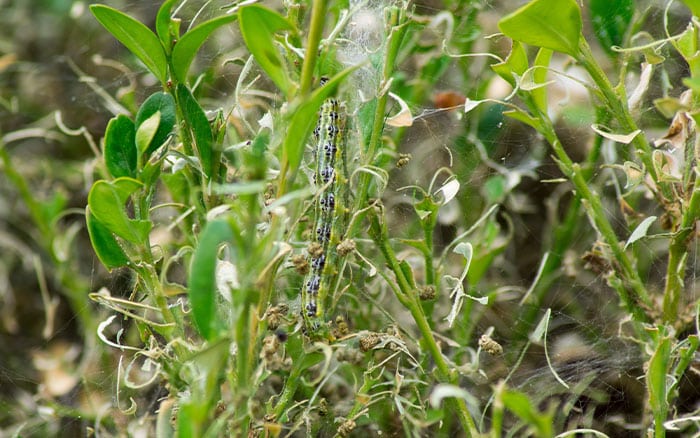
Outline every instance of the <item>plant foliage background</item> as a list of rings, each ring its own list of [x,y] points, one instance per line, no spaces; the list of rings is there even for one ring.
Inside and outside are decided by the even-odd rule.
[[[41,0],[0,2],[0,409],[0,435],[207,436],[354,436],[387,434],[411,436],[574,436],[692,435],[698,433],[698,349],[697,222],[699,215],[697,116],[700,88],[698,2],[536,0],[529,2],[452,0],[416,2],[158,2]],[[328,187],[322,187],[315,143],[318,113],[340,126],[332,212],[323,217]],[[317,319],[308,313],[309,264],[318,259],[311,244],[325,220],[329,225]],[[339,101],[339,114],[328,114],[327,98]]]

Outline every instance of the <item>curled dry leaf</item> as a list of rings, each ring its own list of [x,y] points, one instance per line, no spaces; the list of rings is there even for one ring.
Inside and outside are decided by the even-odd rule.
[[[451,179],[445,184],[436,192],[442,193],[443,198],[442,206],[448,203],[455,197],[458,192],[460,188],[460,183],[455,179]]]
[[[695,128],[695,122],[686,111],[678,111],[675,115],[665,135],[661,138],[654,141],[654,146],[659,147],[667,144],[674,148],[684,149],[688,140],[694,132]]]
[[[405,127],[412,126],[413,122],[413,117],[409,108],[405,101],[397,95],[393,93],[389,92],[389,95],[399,103],[400,107],[400,112],[397,114],[389,118],[386,123],[390,126],[397,127]]]
[[[642,169],[635,163],[630,161],[626,161],[623,165],[623,169],[626,175],[627,179],[625,189],[634,188],[642,182],[644,177],[644,173]]]
[[[618,134],[609,132],[604,126],[598,124],[594,124],[590,126],[593,130],[593,131],[605,138],[612,140],[618,143],[624,144],[628,144],[632,142],[637,135],[641,133],[641,130],[636,130],[628,134]]]
[[[641,67],[641,72],[639,82],[636,87],[630,95],[628,101],[628,108],[631,110],[635,110],[639,108],[641,104],[642,100],[646,93],[648,89],[653,70],[652,64],[644,62]]]

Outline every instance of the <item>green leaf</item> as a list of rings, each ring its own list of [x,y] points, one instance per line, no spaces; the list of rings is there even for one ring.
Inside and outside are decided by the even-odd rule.
[[[668,97],[655,99],[654,103],[657,108],[662,114],[664,116],[668,118],[672,118],[678,110],[682,109],[684,110],[688,109],[684,105],[680,103],[679,99]],[[700,93],[700,77],[694,77],[690,78],[683,78],[682,81],[685,86],[693,90],[694,93]]]
[[[188,282],[189,286],[189,295],[194,321],[200,333],[205,339],[210,341],[216,338],[219,331],[224,325],[220,318],[216,308],[216,291],[215,276],[219,245],[231,241],[233,237],[229,224],[223,220],[216,220],[206,224],[199,237],[199,243],[194,253]]]
[[[135,126],[133,121],[127,116],[122,114],[111,119],[107,126],[104,139],[104,157],[107,168],[111,175],[115,178],[126,176],[131,177],[135,177],[137,168],[137,151],[135,143]]]
[[[96,220],[90,212],[89,208],[86,208],[86,221],[88,233],[93,247],[98,258],[103,265],[109,270],[127,265],[130,262],[128,258],[114,236],[105,225]]]
[[[176,111],[175,100],[170,94],[162,92],[156,92],[147,98],[141,106],[136,116],[135,121],[137,129],[140,129],[141,125],[148,119],[152,117],[156,112],[160,112],[160,120],[157,131],[154,134],[145,152],[148,156],[152,153],[166,141],[169,134],[171,133],[176,122]]]
[[[515,74],[516,75],[521,78],[529,66],[527,54],[523,46],[518,41],[513,40],[511,51],[505,61],[490,66],[494,72],[498,74],[503,79],[507,81],[513,88],[517,86]]]
[[[143,186],[141,182],[131,178],[122,177],[110,182],[100,180],[93,185],[88,196],[88,205],[95,218],[104,225],[106,229],[118,236],[130,242],[140,244],[146,244],[152,225],[151,221],[130,219],[125,211],[125,204],[131,194]]]
[[[644,219],[635,229],[630,236],[625,245],[623,249],[627,249],[629,245],[633,244],[635,242],[646,236],[649,228],[657,218],[656,216],[651,216]]]
[[[165,0],[157,12],[155,25],[157,34],[167,54],[169,54],[172,46],[172,39],[177,37],[179,35],[171,35],[170,29],[171,19],[171,13],[173,6],[177,0]]]
[[[697,37],[698,39],[697,31],[696,27],[691,23],[689,23],[685,31],[681,34],[677,40],[673,41],[675,47],[683,57],[687,60],[692,57],[697,55],[698,48],[698,44]]]
[[[502,393],[502,399],[506,408],[528,423],[534,423],[536,416],[536,411],[533,407],[528,397],[523,393],[513,390],[507,390]]]
[[[207,344],[204,348],[196,352],[182,367],[181,377],[187,384],[188,394],[180,397],[178,416],[178,436],[187,437],[222,436],[222,433],[212,433],[212,420],[211,415],[214,406],[221,398],[220,386],[224,376],[224,372],[230,353],[230,344],[228,339],[222,339],[217,342]]]
[[[543,128],[540,121],[524,111],[518,108],[519,109],[512,109],[507,111],[503,111],[503,115],[522,122],[530,126],[536,130],[541,133]]]
[[[192,437],[203,436],[205,431],[205,424],[207,417],[207,410],[208,406],[206,404],[184,400],[179,403],[177,415],[177,435],[184,437]]]
[[[44,223],[53,225],[65,212],[68,200],[65,194],[61,191],[56,191],[46,199],[44,199],[40,205],[41,213]]]
[[[455,253],[460,254],[465,258],[467,269],[471,262],[473,255],[473,246],[468,242],[459,242],[452,251]]]
[[[581,12],[575,0],[535,0],[500,20],[498,24],[500,30],[507,36],[516,41],[534,46],[547,48],[576,57],[579,51],[579,41],[582,25]]]
[[[686,29],[681,35],[679,39],[672,42],[674,46],[683,57],[689,65],[691,78],[700,76],[700,52],[698,49],[698,32],[697,23],[693,22],[694,23],[689,23]]]
[[[210,125],[205,113],[186,86],[182,84],[178,84],[176,90],[179,103],[186,123],[184,129],[189,133],[195,144],[204,174],[211,178],[213,172],[212,151],[213,136]]]
[[[499,203],[503,201],[508,193],[506,178],[503,175],[497,174],[488,178],[482,187],[481,190],[488,205]]]
[[[167,59],[160,41],[156,35],[142,23],[119,11],[110,7],[102,5],[91,5],[90,8],[93,14],[100,23],[119,41],[145,64],[161,83],[165,84],[167,80]]]
[[[529,339],[536,344],[541,345],[545,337],[551,315],[551,310],[549,307],[533,332],[529,335]]]
[[[342,71],[335,76],[323,86],[315,90],[307,101],[300,105],[298,109],[293,112],[289,125],[291,129],[287,131],[284,142],[283,149],[288,158],[289,166],[293,169],[297,169],[301,162],[303,155],[305,142],[314,125],[317,117],[317,112],[324,100],[328,98],[342,80],[360,66],[353,66]]]
[[[155,185],[161,175],[162,168],[162,164],[159,160],[157,161],[150,161],[143,163],[143,167],[139,170],[138,179],[147,187],[151,187]]]
[[[455,398],[462,399],[470,405],[478,403],[474,396],[465,389],[455,385],[443,383],[436,385],[431,392],[429,399],[430,405],[434,408],[439,407],[445,399]]]
[[[173,76],[180,82],[185,83],[187,79],[187,74],[192,61],[200,47],[204,42],[217,28],[233,21],[237,18],[237,15],[226,15],[205,22],[186,32],[174,46],[172,52]]]
[[[191,186],[189,185],[188,180],[183,171],[179,171],[174,173],[164,173],[160,175],[160,178],[167,188],[174,202],[185,204],[187,203],[190,195]]]
[[[671,351],[671,339],[667,336],[661,336],[654,352],[650,359],[646,377],[649,396],[649,404],[655,417],[660,414],[666,412],[668,404],[667,397],[667,373],[669,368],[669,364]]]
[[[292,88],[290,82],[289,75],[285,67],[283,58],[278,51],[278,46],[275,41],[274,34],[282,30],[295,31],[294,26],[278,13],[258,5],[251,5],[239,9],[239,22],[242,35],[250,52],[261,67],[282,92],[286,94],[290,92]]]
[[[269,184],[267,181],[261,180],[256,181],[249,181],[237,183],[218,184],[213,186],[213,192],[219,194],[235,195],[238,196],[255,195],[263,193],[268,188]]]
[[[504,390],[500,395],[503,404],[507,409],[511,411],[529,425],[533,427],[538,431],[537,436],[553,436],[552,426],[553,419],[551,414],[543,413],[538,412],[536,408],[525,394],[514,390]]]
[[[268,170],[268,163],[265,154],[269,147],[270,139],[270,129],[261,129],[252,140],[250,147],[243,150],[242,155],[243,163],[245,163],[245,167],[249,169],[250,179],[257,180],[264,180]]]
[[[634,11],[634,5],[633,0],[590,0],[590,6],[591,20],[594,33],[599,42],[603,48],[610,57],[616,57],[618,53],[612,50],[612,46],[622,46],[624,43],[624,38],[631,21]]]
[[[689,8],[693,16],[700,17],[700,0],[682,0],[685,5]]]
[[[135,139],[137,149],[141,154],[145,153],[154,137],[159,126],[161,118],[159,110],[142,122],[136,132]]]
[[[535,84],[543,84],[546,82],[549,64],[553,53],[550,49],[541,48],[538,52],[534,62],[532,66],[536,67],[533,71],[533,79]],[[547,114],[547,89],[544,85],[531,90],[530,92],[537,107],[543,114]]]
[[[509,222],[509,230],[507,234],[503,234],[501,227],[496,221],[486,222],[480,237],[474,243],[474,253],[467,276],[470,285],[475,285],[481,280],[493,263],[497,256],[505,250],[509,243],[512,237],[512,226]]]

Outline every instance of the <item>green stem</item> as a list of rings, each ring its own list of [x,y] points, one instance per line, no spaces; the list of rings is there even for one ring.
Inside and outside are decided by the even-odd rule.
[[[683,213],[680,226],[677,232],[672,236],[669,248],[669,257],[666,275],[666,281],[664,289],[663,314],[664,322],[672,324],[678,321],[678,309],[683,290],[689,240],[692,234],[695,230],[694,224],[700,215],[700,188],[694,188],[687,208]]]
[[[649,318],[638,304],[640,302],[650,307],[651,302],[643,282],[627,256],[616,235],[612,226],[608,220],[598,194],[593,192],[588,185],[584,172],[578,163],[574,163],[568,155],[554,130],[552,123],[546,114],[538,113],[538,118],[542,123],[542,133],[551,146],[559,160],[559,166],[562,171],[574,185],[577,194],[587,205],[587,209],[597,229],[603,238],[604,242],[609,246],[619,266],[622,276],[628,283],[634,295],[632,297],[626,288],[616,289],[623,303],[629,312],[639,321],[645,321]]]
[[[626,133],[631,133],[639,129],[628,109],[626,102],[615,90],[608,78],[596,61],[585,39],[581,37],[579,46],[580,51],[580,55],[577,59],[590,75],[602,95],[604,102],[612,113],[617,119],[621,129]],[[632,139],[632,144],[637,152],[651,178],[658,187],[659,179],[652,161],[652,149],[644,135],[640,133]]]
[[[424,234],[425,250],[423,254],[426,274],[425,282],[427,285],[431,285],[437,288],[437,286],[435,275],[435,271],[433,249],[433,235],[437,221],[437,210],[430,213],[430,218],[424,225]]]
[[[303,96],[309,95],[313,82],[313,75],[324,25],[328,1],[324,0],[313,0],[311,21],[308,36],[302,69],[300,94]]]
[[[397,297],[402,304],[409,310],[423,338],[423,343],[430,352],[435,364],[438,378],[441,382],[458,385],[459,375],[451,370],[436,341],[431,328],[428,322],[416,292],[411,286],[409,281],[406,277],[394,252],[389,243],[388,235],[385,222],[380,218],[378,213],[375,211],[370,214],[370,233],[383,255],[390,269],[394,272],[399,290]],[[464,430],[469,437],[478,435],[478,431],[463,399],[459,398],[449,399],[449,405],[457,414]]]
[[[283,416],[288,405],[293,399],[297,389],[298,385],[301,380],[301,373],[305,370],[304,363],[305,353],[303,352],[295,359],[293,367],[285,383],[283,391],[279,398],[277,403],[274,408],[273,415],[276,422],[285,423],[289,420],[287,416]]]
[[[504,410],[503,393],[506,388],[506,384],[504,380],[501,380],[494,389],[494,400],[492,408],[491,430],[490,433],[491,438],[501,438],[502,433]]]
[[[566,251],[570,246],[576,234],[580,220],[580,209],[582,204],[580,196],[574,196],[569,205],[563,221],[556,226],[552,233],[553,237],[550,243],[549,256],[543,268],[539,279],[529,299],[525,304],[522,315],[518,319],[518,323],[515,332],[523,339],[527,339],[527,333],[533,326],[545,297],[551,286],[559,275],[559,271]],[[589,180],[593,174],[594,168],[599,158],[604,137],[596,136],[594,140],[593,146],[587,156],[582,170],[584,179]],[[598,123],[607,124],[611,118],[608,111],[598,111]]]
[[[352,408],[348,413],[346,417],[348,419],[353,420],[361,414],[363,410],[367,408],[367,401],[361,396],[368,395],[370,391],[378,382],[378,380],[372,378],[369,372],[365,372],[363,385],[356,391],[355,403]],[[338,438],[341,436],[336,433],[335,437]]]
[[[235,341],[237,346],[236,363],[237,381],[238,395],[247,397],[250,392],[250,371],[252,368],[252,361],[257,359],[257,355],[253,352],[256,342],[257,334],[248,329],[252,329],[258,324],[252,324],[251,317],[255,312],[251,312],[251,307],[245,302],[242,307],[241,312],[238,316],[236,323]],[[252,291],[245,291],[247,296]]]
[[[183,331],[184,323],[178,320],[168,306],[167,298],[162,288],[162,285],[153,265],[149,264],[144,264],[134,269],[142,280],[146,292],[158,308],[164,321],[172,328],[169,331],[170,335],[168,341],[176,339],[186,339]],[[180,342],[173,342],[172,344],[179,360],[184,360],[188,354]]]

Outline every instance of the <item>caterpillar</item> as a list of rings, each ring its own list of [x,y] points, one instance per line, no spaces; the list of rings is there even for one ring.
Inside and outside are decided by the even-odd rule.
[[[302,313],[308,329],[315,330],[323,316],[325,299],[337,273],[335,246],[342,232],[338,219],[343,216],[342,196],[338,195],[338,190],[344,183],[344,165],[345,157],[343,143],[345,135],[345,120],[339,101],[333,97],[324,101],[319,111],[318,122],[313,132],[314,146],[314,160],[313,181],[317,188],[315,199],[313,236],[315,240],[309,244],[308,253],[309,271],[302,286]],[[321,85],[325,84],[326,80],[322,78]]]

